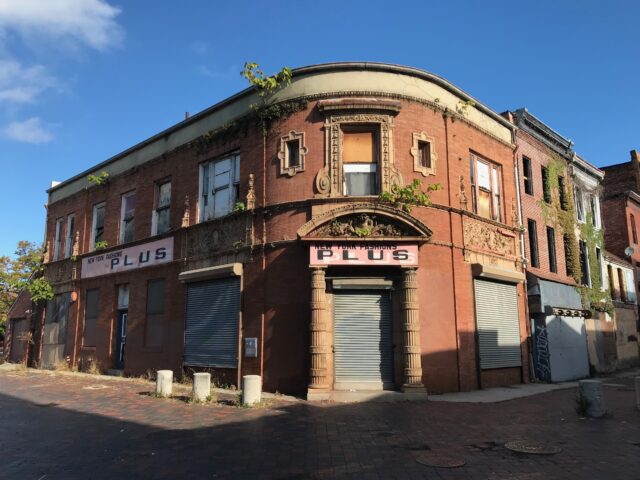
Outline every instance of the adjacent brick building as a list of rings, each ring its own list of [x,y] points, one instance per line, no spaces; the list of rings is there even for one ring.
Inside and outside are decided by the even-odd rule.
[[[47,274],[57,295],[48,305],[39,356],[45,366],[69,357],[69,363],[140,374],[150,369],[169,368],[175,371],[205,369],[234,384],[245,374],[262,374],[265,390],[307,393],[310,398],[336,398],[352,390],[399,391],[416,396],[528,381],[529,350],[515,170],[515,128],[511,123],[442,78],[411,68],[369,63],[342,63],[294,69],[292,83],[274,94],[270,118],[253,113],[258,93],[250,88],[49,189],[47,224]],[[378,196],[415,180],[443,187],[431,193],[430,206],[406,206]]]

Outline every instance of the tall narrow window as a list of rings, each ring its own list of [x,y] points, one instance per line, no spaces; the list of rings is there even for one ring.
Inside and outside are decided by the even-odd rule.
[[[549,178],[548,171],[547,167],[542,166],[541,169],[541,173],[543,189],[543,193],[544,201],[547,203],[551,203],[551,194],[549,182]]]
[[[585,241],[580,240],[579,243],[580,259],[580,263],[582,275],[582,284],[587,286],[591,286],[591,281],[589,265],[588,258],[588,249]]]
[[[231,213],[235,204],[238,200],[239,196],[240,158],[236,153],[223,158],[202,164],[200,168],[200,184],[199,213],[199,221],[204,221],[223,216]]]
[[[558,184],[559,196],[560,206],[562,210],[567,210],[568,208],[565,181],[564,177],[560,176],[558,178]]]
[[[583,222],[585,221],[585,212],[583,198],[583,192],[578,188],[574,189],[574,194],[576,206],[576,213],[578,221]]]
[[[621,268],[617,269],[619,287],[620,293],[620,300],[624,302],[627,300],[627,296],[625,282],[624,274]]]
[[[501,167],[485,160],[471,153],[471,187],[472,191],[474,212],[481,216],[495,220],[501,221],[502,217],[501,212],[502,208],[501,195]]]
[[[431,150],[431,143],[426,141],[418,141],[418,161],[421,167],[429,169],[433,168],[432,167]]]
[[[369,129],[359,129],[355,128],[343,131],[342,139],[343,185],[343,190],[345,195],[354,196],[367,196],[378,194],[377,162],[376,135],[374,131]]]
[[[611,297],[615,299],[619,298],[619,293],[620,292],[616,291],[615,285],[615,282],[612,265],[608,264],[607,267],[607,273]]]
[[[563,242],[565,261],[565,272],[567,276],[572,276],[573,272],[573,265],[571,261],[572,256],[571,241],[568,235],[564,234],[563,237]]]
[[[546,230],[547,236],[547,242],[549,262],[549,267],[551,272],[557,273],[557,261],[556,257],[555,236],[555,232],[553,228],[547,226]]]
[[[134,236],[135,216],[136,192],[132,191],[122,195],[121,200],[121,211],[120,234],[120,243],[126,243],[134,240]]]
[[[597,210],[595,201],[595,197],[591,194],[589,197],[590,202],[591,218],[592,225],[597,226],[598,226],[597,219]]]
[[[601,250],[598,246],[595,249],[597,265],[600,278],[600,286],[601,290],[605,290],[604,283],[604,274],[602,256]]]
[[[65,259],[71,256],[73,252],[73,245],[75,240],[74,235],[75,237],[75,217],[72,213],[67,216],[67,221],[65,243]]]
[[[534,191],[533,184],[532,172],[531,161],[528,157],[524,156],[522,158],[523,170],[524,186],[526,194],[533,195]]]
[[[99,307],[99,289],[90,289],[86,291],[85,308],[85,318],[83,336],[82,345],[86,347],[89,346],[96,346],[96,335]]]
[[[170,228],[170,213],[171,191],[171,181],[166,181],[156,185],[155,204],[152,221],[152,235],[161,234],[167,232]]]
[[[532,267],[537,268],[539,267],[539,255],[538,251],[537,230],[536,222],[532,219],[528,219],[527,222],[529,240],[530,258],[530,263]]]
[[[145,327],[145,347],[152,348],[159,348],[163,346],[164,327],[165,291],[165,283],[164,279],[156,279],[148,282],[147,287],[146,322]]]
[[[60,218],[56,220],[55,227],[55,234],[54,245],[53,260],[55,261],[61,259],[62,249],[62,241],[64,218]]]
[[[104,202],[94,206],[93,209],[92,232],[90,249],[94,250],[97,244],[101,245],[104,241],[104,223],[105,209],[106,205]]]
[[[300,166],[300,142],[297,138],[296,140],[290,140],[286,142],[286,151],[287,167],[296,168]]]
[[[632,235],[632,239],[634,244],[637,244],[638,242],[636,226],[635,218],[633,214],[630,214],[630,223]]]

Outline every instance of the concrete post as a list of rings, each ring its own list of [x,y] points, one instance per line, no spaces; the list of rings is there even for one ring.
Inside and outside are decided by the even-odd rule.
[[[424,392],[425,388],[422,382],[421,353],[420,340],[420,327],[419,310],[417,288],[417,268],[402,268],[402,286],[401,294],[403,338],[404,382],[402,390],[406,392]]]
[[[325,268],[321,267],[312,267],[311,290],[311,324],[310,322],[311,335],[310,352],[311,356],[310,389],[329,389],[329,381],[328,362],[331,351],[328,335],[328,329],[326,295]]]
[[[260,402],[261,398],[261,376],[257,375],[247,375],[243,377],[242,400],[242,405],[252,405]]]
[[[156,387],[156,395],[166,397],[171,396],[172,392],[173,372],[170,370],[157,370]]]
[[[580,396],[585,400],[587,404],[586,415],[590,417],[597,418],[602,417],[606,412],[602,384],[601,380],[592,380],[588,379],[579,381]]]
[[[635,383],[636,401],[636,405],[639,410],[640,410],[640,377],[635,377]]]
[[[205,402],[211,394],[211,374],[209,373],[199,372],[201,373],[194,373],[193,378],[192,393],[192,397],[194,401]]]

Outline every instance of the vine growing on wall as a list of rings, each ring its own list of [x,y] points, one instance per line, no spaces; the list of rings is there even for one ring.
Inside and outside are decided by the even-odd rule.
[[[390,191],[380,193],[379,197],[379,201],[383,203],[387,203],[408,213],[410,213],[414,206],[431,206],[430,193],[442,189],[442,184],[436,183],[427,185],[427,191],[422,191],[422,182],[416,178],[412,183],[403,187],[395,184],[391,185]]]
[[[596,248],[602,248],[603,242],[603,229],[596,229],[593,224],[593,213],[589,212],[585,223],[577,224],[573,189],[568,180],[565,170],[565,163],[561,158],[555,157],[546,164],[547,171],[546,188],[549,193],[550,203],[541,198],[539,205],[546,222],[561,230],[562,234],[567,237],[567,247],[565,251],[565,255],[568,272],[575,281],[582,299],[583,308],[591,310],[612,313],[613,307],[608,289],[602,290],[603,283],[601,269],[596,254]],[[582,284],[586,282],[584,276],[588,272],[582,272],[580,259],[579,238],[585,242],[591,279],[591,287]],[[561,196],[560,177],[565,179],[564,191]]]

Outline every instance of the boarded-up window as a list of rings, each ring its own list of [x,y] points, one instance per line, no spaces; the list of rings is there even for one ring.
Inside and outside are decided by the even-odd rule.
[[[343,134],[343,152],[342,159],[344,163],[375,163],[374,138],[374,131],[345,131]]]
[[[500,166],[484,160],[474,154],[471,154],[471,169],[470,173],[474,212],[481,216],[495,220],[502,221],[501,213],[502,209],[501,192],[501,170]]]
[[[164,331],[165,289],[165,283],[164,279],[156,279],[148,282],[147,289],[147,303],[146,314],[145,337],[145,347],[154,348],[160,348],[163,343]]]
[[[85,308],[85,317],[83,337],[83,346],[96,346],[96,336],[97,324],[99,309],[99,289],[91,289],[86,291]]]

